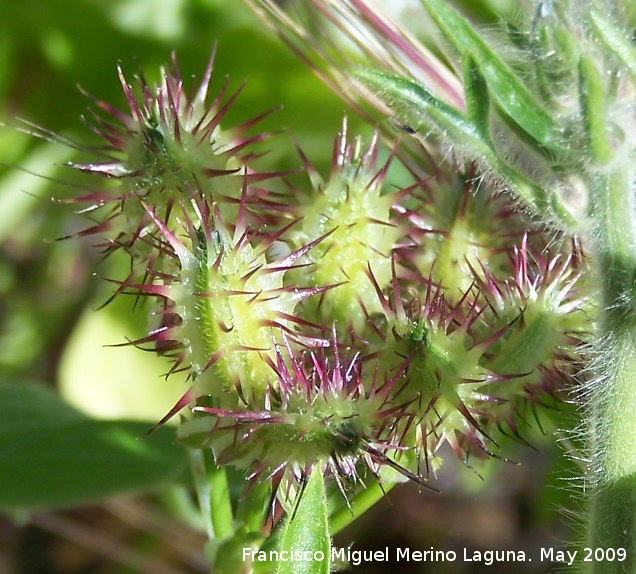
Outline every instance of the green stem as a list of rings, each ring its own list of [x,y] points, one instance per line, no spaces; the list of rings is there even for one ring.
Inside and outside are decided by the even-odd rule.
[[[599,278],[602,290],[602,313],[597,344],[599,379],[594,382],[590,399],[591,434],[590,438],[591,460],[594,485],[592,489],[587,544],[592,549],[626,549],[626,558],[623,562],[597,561],[587,563],[588,571],[597,574],[636,573],[636,416],[636,318],[634,280],[636,272],[636,226],[634,220],[634,200],[628,176],[624,172],[596,177],[593,184],[590,212],[595,218],[597,256],[599,261]]]
[[[220,540],[232,536],[234,531],[232,510],[229,487],[225,469],[216,467],[212,458],[211,450],[188,449],[192,472],[200,508],[204,521],[207,534],[210,540],[216,539]]]
[[[362,489],[350,502],[350,506],[345,506],[337,510],[331,515],[330,524],[331,535],[333,536],[337,534],[379,501],[396,484],[392,483],[381,486],[377,481],[372,481],[367,487]]]
[[[224,539],[232,536],[234,531],[233,522],[233,515],[230,496],[230,489],[225,468],[219,468],[214,465],[208,465],[208,477],[211,495],[211,516],[217,538]]]
[[[257,483],[250,487],[247,491],[241,498],[237,507],[235,519],[237,524],[244,528],[249,532],[259,532],[262,528],[267,519],[268,507],[268,503],[271,497],[271,485],[267,482],[263,481]]]

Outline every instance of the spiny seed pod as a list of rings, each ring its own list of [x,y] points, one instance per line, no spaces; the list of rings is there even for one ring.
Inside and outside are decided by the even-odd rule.
[[[230,130],[222,129],[220,124],[243,87],[224,100],[228,82],[211,102],[208,93],[215,54],[213,50],[198,90],[193,94],[186,94],[174,54],[172,71],[162,70],[160,83],[151,87],[142,75],[136,77],[138,89],[134,91],[119,66],[118,73],[129,109],[126,113],[111,105],[93,98],[96,105],[118,123],[114,123],[93,112],[94,124],[91,128],[109,145],[101,153],[104,160],[97,163],[68,164],[72,168],[116,180],[117,184],[75,199],[74,203],[87,203],[97,223],[80,235],[97,234],[105,238],[103,246],[107,252],[124,247],[143,272],[152,250],[153,237],[157,232],[157,227],[139,201],[144,200],[167,227],[174,230],[173,216],[185,210],[191,220],[197,217],[192,200],[193,192],[214,199],[228,218],[235,219],[238,201],[244,191],[245,180],[251,183],[274,177],[273,173],[255,173],[246,167],[253,155],[248,146],[266,138],[267,134],[247,135],[249,131],[266,113]]]
[[[489,368],[484,359],[486,353],[505,331],[494,332],[487,338],[476,341],[473,334],[474,324],[480,320],[480,312],[469,290],[457,303],[452,304],[445,298],[440,287],[430,283],[423,296],[404,303],[397,281],[391,298],[386,298],[378,291],[384,311],[383,339],[380,345],[380,362],[394,370],[404,370],[406,379],[402,393],[419,421],[418,443],[423,455],[421,459],[430,462],[442,444],[449,443],[461,458],[465,458],[473,446],[488,454],[487,442],[491,442],[489,425],[486,420],[505,402],[493,394],[491,389],[494,382],[512,380],[516,375],[503,375]]]
[[[531,221],[515,211],[509,199],[503,196],[493,196],[490,190],[482,189],[473,166],[467,173],[460,173],[455,177],[451,176],[446,180],[425,182],[428,195],[419,207],[408,214],[413,244],[400,259],[400,263],[408,269],[414,269],[419,277],[429,279],[444,287],[444,295],[450,302],[457,302],[470,287],[486,271],[497,278],[508,278],[513,270],[507,253],[532,226]],[[413,279],[413,273],[403,276]]]
[[[414,415],[408,412],[399,396],[402,373],[381,382],[377,377],[377,366],[372,362],[364,362],[357,353],[349,362],[343,360],[334,329],[330,347],[324,347],[317,351],[298,353],[285,337],[282,346],[276,346],[275,370],[278,380],[266,406],[263,410],[225,409],[207,405],[209,399],[202,397],[194,409],[195,417],[180,428],[178,437],[187,444],[204,442],[212,447],[218,464],[230,464],[251,470],[253,480],[262,476],[277,477],[278,482],[299,482],[308,476],[315,465],[324,465],[335,478],[346,497],[346,483],[359,481],[360,467],[357,462],[362,462],[376,475],[384,465],[422,484],[424,480],[395,463],[392,457],[403,449],[400,441],[413,423]],[[370,367],[371,374],[362,373]]]
[[[324,288],[285,287],[283,279],[285,274],[322,239],[307,245],[281,259],[269,262],[266,255],[269,248],[281,236],[270,236],[253,248],[254,234],[245,226],[246,198],[246,192],[240,204],[238,220],[233,230],[223,220],[216,203],[209,205],[199,197],[195,203],[201,219],[194,224],[183,213],[187,242],[183,242],[171,231],[152,208],[144,204],[149,216],[160,231],[164,242],[160,248],[163,257],[172,260],[173,275],[163,273],[156,277],[163,283],[125,285],[138,293],[161,297],[166,303],[164,310],[174,320],[145,340],[170,341],[169,349],[179,349],[174,368],[185,365],[196,384],[194,394],[215,396],[223,404],[235,404],[235,394],[227,392],[236,391],[242,402],[258,408],[264,404],[266,394],[275,388],[275,347],[284,333],[308,343],[325,344],[321,339],[307,337],[298,331],[297,326],[312,327],[294,316],[295,306],[307,297],[324,292]]]
[[[378,167],[380,144],[377,131],[368,149],[362,150],[361,138],[347,141],[347,126],[346,118],[334,146],[330,177],[324,182],[303,154],[305,168],[310,177],[313,189],[310,197],[304,197],[296,210],[302,221],[292,234],[295,245],[300,246],[324,235],[326,239],[307,254],[307,260],[313,264],[306,271],[315,286],[339,283],[338,287],[326,292],[308,308],[309,316],[320,316],[327,326],[335,321],[344,328],[350,328],[359,333],[363,332],[368,315],[380,311],[368,279],[367,268],[371,267],[376,281],[383,287],[389,283],[391,276],[391,256],[399,239],[406,235],[405,221],[399,222],[393,208],[408,195],[412,187],[387,194],[383,184],[392,159],[391,155],[382,167]]]
[[[581,279],[582,261],[575,255],[564,257],[536,253],[531,261],[526,235],[513,260],[516,284],[497,279],[482,266],[480,275],[489,278],[484,283],[475,272],[472,286],[457,300],[446,298],[446,290],[430,278],[415,299],[411,295],[412,287],[404,287],[393,268],[392,293],[385,295],[368,271],[384,314],[374,320],[375,338],[369,340],[370,355],[377,358],[385,377],[399,371],[405,373],[401,394],[420,423],[417,434],[408,439],[417,443],[422,459],[435,469],[442,463],[434,456],[442,444],[448,443],[463,460],[475,449],[491,455],[497,447],[495,434],[499,432],[510,434],[523,442],[518,425],[526,408],[545,402],[572,381],[571,374],[580,357],[585,330],[591,328],[590,317],[584,310],[588,296]]]
[[[491,348],[488,363],[494,369],[504,374],[523,373],[519,380],[524,385],[517,389],[503,385],[498,385],[498,393],[508,401],[518,403],[521,396],[525,396],[538,403],[540,392],[545,395],[554,394],[555,389],[545,389],[546,382],[567,381],[567,372],[581,357],[582,348],[590,333],[596,313],[584,272],[587,268],[579,245],[574,245],[570,253],[554,253],[546,248],[541,251],[530,246],[526,236],[519,247],[515,247],[511,258],[514,272],[510,281],[503,281],[486,272],[480,288],[486,303],[481,331],[508,325],[506,331]]]

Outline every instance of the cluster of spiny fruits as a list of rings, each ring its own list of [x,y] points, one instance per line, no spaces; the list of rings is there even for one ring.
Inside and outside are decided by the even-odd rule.
[[[502,196],[494,195],[469,166],[414,179],[404,190],[391,187],[389,167],[400,160],[399,145],[385,151],[378,132],[368,144],[348,134],[346,120],[335,140],[330,173],[320,176],[303,152],[299,152],[307,183],[301,190],[290,183],[286,173],[256,171],[254,145],[268,136],[253,133],[262,116],[237,127],[225,126],[226,113],[239,94],[208,96],[213,57],[196,92],[187,96],[175,62],[157,86],[139,79],[133,88],[119,71],[129,110],[123,112],[97,99],[94,129],[108,144],[107,158],[101,163],[71,164],[75,168],[114,181],[73,201],[88,205],[96,223],[81,234],[94,234],[105,251],[123,250],[131,256],[131,274],[118,282],[118,290],[150,299],[157,326],[136,344],[153,344],[158,353],[173,356],[173,371],[187,370],[189,389],[168,416],[182,414],[179,437],[185,444],[211,447],[217,464],[247,469],[253,478],[301,480],[318,464],[343,487],[367,473],[385,479],[385,468],[422,483],[441,464],[440,449],[446,443],[465,461],[470,455],[496,453],[499,432],[519,438],[529,411],[557,396],[572,378],[592,316],[582,279],[586,263],[582,247],[551,232],[549,240]]]

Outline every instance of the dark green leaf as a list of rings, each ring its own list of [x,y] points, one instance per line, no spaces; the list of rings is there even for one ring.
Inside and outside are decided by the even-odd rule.
[[[172,444],[174,429],[162,428],[143,439],[138,438],[150,429],[150,423],[123,421],[102,421],[89,418],[63,402],[53,393],[39,386],[0,384],[0,473],[2,486],[0,490],[0,508],[8,510],[22,510],[71,506],[98,501],[114,495],[146,491],[157,488],[175,479],[184,469],[187,461],[184,450]]]
[[[464,78],[467,110],[468,116],[476,128],[482,140],[489,143],[492,148],[489,119],[490,109],[490,101],[487,84],[477,64],[472,56],[468,55],[465,59],[464,68]]]
[[[460,56],[469,52],[475,60],[489,88],[489,92],[500,108],[515,124],[538,142],[544,148],[555,152],[559,152],[561,138],[555,121],[508,65],[506,65],[478,34],[468,22],[444,0],[421,0],[443,33],[448,42],[454,46]]]

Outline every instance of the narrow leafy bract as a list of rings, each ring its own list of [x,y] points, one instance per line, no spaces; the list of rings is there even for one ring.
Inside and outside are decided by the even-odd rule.
[[[590,14],[592,23],[600,37],[605,44],[622,62],[633,76],[636,76],[636,49],[623,32],[596,10],[591,10]]]
[[[443,131],[448,131],[453,137],[465,141],[467,146],[481,153],[485,161],[494,161],[496,157],[473,123],[456,109],[437,98],[426,88],[406,78],[379,71],[363,69],[359,69],[354,72],[355,77],[368,87],[377,91],[380,98],[388,103],[400,117],[413,124],[413,128],[417,128],[420,123],[428,123]]]
[[[481,70],[493,98],[504,113],[542,147],[556,153],[562,151],[559,126],[544,107],[540,105],[528,88],[508,65],[495,53],[466,20],[443,0],[421,0],[423,4],[444,35],[447,41],[461,54],[470,52]]]
[[[367,87],[377,91],[379,97],[394,109],[397,115],[416,129],[422,122],[434,131],[442,134],[443,139],[458,143],[453,151],[457,155],[471,157],[486,169],[491,171],[508,186],[534,211],[545,210],[545,196],[543,189],[503,160],[492,142],[488,131],[487,102],[476,101],[486,87],[474,61],[471,57],[467,65],[471,67],[469,73],[475,82],[474,89],[479,84],[479,93],[468,93],[469,117],[435,97],[428,89],[406,78],[374,70],[360,69],[354,71],[355,77]]]
[[[472,55],[468,55],[465,59],[464,66],[464,75],[467,115],[474,124],[482,140],[492,145],[489,116],[490,116],[490,99],[487,85],[479,67]]]
[[[285,528],[280,545],[281,554],[286,551],[288,556],[297,556],[303,553],[303,558],[296,560],[280,560],[275,574],[328,574],[330,570],[330,549],[331,545],[329,534],[327,501],[325,491],[324,477],[320,468],[315,467],[304,489],[300,492],[298,501],[294,512],[290,516]]]

